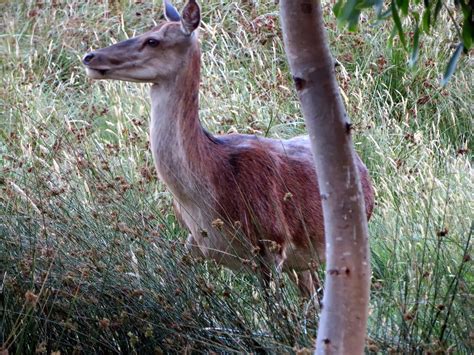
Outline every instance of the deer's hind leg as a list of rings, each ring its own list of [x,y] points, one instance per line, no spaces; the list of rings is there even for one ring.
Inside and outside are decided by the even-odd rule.
[[[290,279],[295,283],[299,290],[301,298],[310,299],[316,292],[316,288],[314,284],[312,276],[310,270],[295,272],[289,272]]]
[[[319,278],[316,273],[310,270],[304,270],[306,271],[292,272],[288,273],[290,278],[297,286],[299,290],[300,296],[304,299],[310,300],[313,299],[316,308],[320,307],[320,296],[318,292],[320,287]]]

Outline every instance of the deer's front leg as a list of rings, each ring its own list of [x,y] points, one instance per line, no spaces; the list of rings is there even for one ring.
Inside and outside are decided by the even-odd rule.
[[[203,255],[195,239],[191,233],[189,233],[187,239],[185,243],[185,247],[188,252],[194,257],[203,257]],[[174,200],[173,203],[173,207],[176,218],[178,222],[181,227],[185,227],[189,229],[189,226],[187,226],[183,217],[182,210],[180,206],[176,200]]]

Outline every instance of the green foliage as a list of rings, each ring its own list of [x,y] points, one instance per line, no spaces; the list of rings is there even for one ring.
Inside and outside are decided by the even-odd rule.
[[[122,1],[92,2],[65,0],[58,2],[4,2],[0,13],[4,30],[1,38],[0,203],[0,348],[7,347],[10,353],[93,353],[210,352],[297,352],[313,346],[318,319],[309,302],[300,302],[292,284],[284,277],[266,301],[258,280],[252,273],[231,272],[207,261],[190,259],[182,248],[187,233],[179,227],[172,210],[170,194],[155,177],[153,162],[148,146],[149,87],[118,82],[92,82],[86,79],[80,59],[89,49],[102,47],[148,29],[160,17],[161,8],[149,2]],[[368,347],[369,351],[412,353],[447,351],[469,353],[472,346],[472,252],[471,231],[473,182],[472,177],[472,72],[461,59],[449,87],[441,89],[432,85],[448,56],[447,46],[453,41],[446,12],[441,11],[431,37],[420,38],[419,66],[407,71],[404,49],[384,46],[391,29],[384,23],[355,32],[337,32],[334,16],[326,14],[330,41],[340,65],[336,70],[348,111],[353,122],[356,147],[373,176],[377,203],[370,226],[373,272]],[[304,133],[304,123],[286,66],[278,20],[278,8],[269,2],[239,4],[214,0],[204,3],[201,34],[203,71],[200,117],[212,133],[232,131],[286,138]]]
[[[410,66],[413,67],[416,63],[418,61],[419,53],[419,41],[420,29],[418,25],[418,21],[416,21],[413,39],[413,44],[411,53],[410,58]]]
[[[368,9],[373,7],[376,12],[378,20],[386,19],[391,17],[403,48],[408,51],[411,46],[409,64],[413,67],[417,61],[420,43],[419,40],[420,32],[429,35],[432,28],[434,28],[438,23],[440,13],[443,7],[450,18],[460,43],[452,55],[446,68],[441,84],[445,86],[454,72],[457,62],[463,49],[466,54],[471,49],[474,38],[474,26],[473,3],[468,0],[459,0],[456,4],[456,11],[462,15],[458,16],[453,14],[453,10],[448,4],[448,0],[424,0],[422,6],[419,0],[414,2],[411,6],[409,0],[401,0],[391,1],[389,9],[382,13],[383,4],[383,0],[338,0],[333,9],[333,11],[337,18],[339,26],[348,26],[349,30],[354,31],[357,27],[362,10]],[[411,17],[414,22],[414,35],[412,43],[409,47],[406,39],[404,27],[404,23],[409,22]],[[456,17],[462,17],[462,31],[459,27],[458,23],[460,20]],[[421,22],[419,20],[421,10],[422,13]]]
[[[463,19],[462,36],[463,44],[465,49],[468,50],[472,48],[472,44],[474,40],[474,6],[471,1],[470,3],[461,1],[460,3],[462,10],[464,21]]]
[[[338,25],[341,26],[347,24],[350,31],[355,31],[358,23],[361,11],[358,6],[358,0],[349,0],[344,3],[343,0],[339,0],[334,6],[333,10],[338,20]]]
[[[445,86],[450,78],[453,74],[455,70],[460,57],[463,50],[463,45],[461,42],[456,48],[456,49],[453,55],[450,59],[446,68],[446,70],[442,80],[442,85]]]
[[[405,38],[404,32],[402,26],[401,20],[398,12],[396,3],[392,1],[391,5],[391,9],[394,22],[396,28],[398,32],[399,37],[404,49],[408,48],[407,47],[407,44]]]

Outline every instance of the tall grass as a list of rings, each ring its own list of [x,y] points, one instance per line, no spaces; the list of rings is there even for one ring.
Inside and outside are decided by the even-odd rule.
[[[156,178],[148,144],[148,87],[116,82],[91,82],[86,79],[79,59],[90,48],[103,47],[151,27],[162,16],[159,2],[61,0],[57,1],[2,2],[2,68],[0,138],[0,346],[11,353],[62,352],[167,352],[171,351],[276,352],[303,352],[311,349],[319,320],[308,302],[300,301],[292,284],[284,279],[278,291],[265,297],[254,275],[233,273],[208,261],[192,259],[182,251],[186,233],[179,227],[171,210],[171,195]],[[419,65],[411,71],[406,64],[406,56],[397,46],[390,48],[385,44],[391,29],[384,25],[362,24],[359,33],[338,31],[327,7],[327,21],[332,49],[340,64],[337,70],[343,96],[354,125],[356,147],[372,174],[377,196],[376,212],[370,224],[373,276],[367,352],[471,352],[473,347],[472,250],[472,160],[473,74],[468,58],[463,59],[449,87],[440,90],[438,83],[454,36],[446,19],[422,45]],[[203,80],[201,94],[201,118],[210,131],[217,133],[232,131],[285,138],[304,133],[304,125],[286,66],[276,6],[265,2],[227,2],[212,0],[203,4],[203,25],[200,33],[203,50]]]

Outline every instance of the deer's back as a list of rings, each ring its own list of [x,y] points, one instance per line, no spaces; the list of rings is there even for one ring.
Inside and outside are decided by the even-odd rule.
[[[305,136],[283,141],[244,135],[230,135],[217,138],[217,144],[221,144],[223,153],[219,168],[219,173],[215,175],[213,184],[216,188],[217,200],[216,209],[227,223],[241,226],[244,233],[251,243],[265,253],[270,248],[275,247],[275,243],[285,247],[288,254],[286,268],[306,268],[311,255],[317,250],[323,258],[324,242],[324,231],[321,201],[313,159],[308,140]]]

